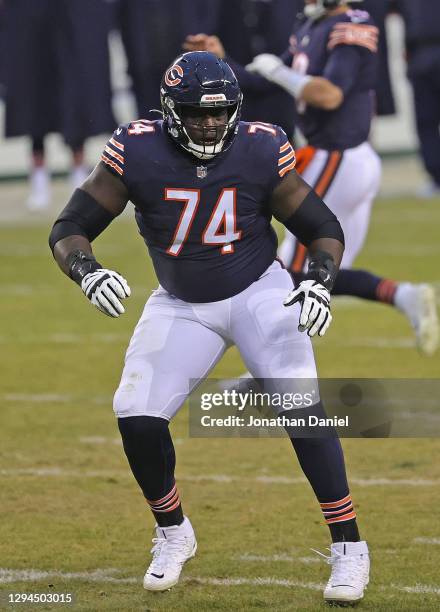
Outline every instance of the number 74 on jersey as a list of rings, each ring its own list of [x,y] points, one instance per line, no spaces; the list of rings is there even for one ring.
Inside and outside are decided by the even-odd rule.
[[[220,194],[214,207],[210,218],[202,234],[201,239],[202,244],[212,244],[221,246],[221,254],[229,254],[234,252],[233,242],[241,238],[241,231],[236,229],[236,188],[224,188]],[[184,204],[172,241],[166,252],[173,256],[178,256],[188,236],[200,202],[201,190],[197,189],[185,189],[165,188],[165,200],[183,202]]]

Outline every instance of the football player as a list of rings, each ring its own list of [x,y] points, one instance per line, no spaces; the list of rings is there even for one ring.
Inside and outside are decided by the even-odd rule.
[[[152,560],[142,583],[147,590],[164,591],[177,583],[184,563],[195,554],[197,546],[194,531],[183,510],[174,475],[175,453],[168,425],[195,386],[206,377],[230,345],[235,344],[253,376],[263,380],[272,391],[306,378],[316,385],[316,368],[309,335],[324,335],[331,321],[330,292],[344,251],[344,237],[337,218],[295,170],[295,153],[284,132],[275,125],[239,122],[242,95],[235,75],[227,63],[208,52],[190,52],[178,57],[164,74],[160,94],[164,120],[152,121],[139,120],[118,128],[106,145],[99,163],[81,188],[77,190],[54,224],[49,240],[56,262],[101,312],[116,318],[124,312],[123,300],[130,296],[129,284],[120,274],[103,266],[93,255],[91,243],[123,210],[129,200],[134,204],[137,224],[151,256],[160,285],[148,300],[129,344],[120,384],[114,398],[114,408],[129,465],[157,521]],[[367,542],[361,541],[348,485],[340,442],[334,432],[324,437],[289,436],[303,470],[316,495],[331,533],[332,576],[324,594],[329,601],[355,602],[362,598],[370,574]],[[274,215],[310,249],[307,277],[293,290],[291,276],[276,259],[277,240],[270,222]],[[326,415],[319,400],[312,407],[301,407],[305,414]]]
[[[324,200],[340,221],[346,237],[346,246],[341,266],[333,291],[333,295],[349,295],[393,305],[406,315],[415,331],[417,345],[423,354],[432,355],[439,345],[439,329],[434,288],[425,284],[398,283],[362,270],[351,270],[352,264],[362,248],[367,234],[372,205],[380,186],[381,168],[380,159],[368,142],[371,120],[374,113],[374,89],[376,81],[378,30],[366,11],[350,9],[349,4],[342,0],[306,0],[304,11],[306,18],[291,38],[289,48],[281,58],[270,54],[256,56],[246,70],[235,62],[231,63],[245,89],[267,91],[268,81],[282,87],[296,99],[297,123],[309,145],[298,151],[297,170]],[[307,249],[292,233],[287,232],[278,254],[297,282],[302,279],[307,262]],[[184,47],[188,49],[206,49],[221,57],[225,56],[225,49],[218,37],[199,34],[187,38]]]

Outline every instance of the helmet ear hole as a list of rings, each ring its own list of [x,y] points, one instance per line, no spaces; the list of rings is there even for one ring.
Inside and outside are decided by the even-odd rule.
[[[200,158],[208,159],[225,150],[231,145],[236,133],[241,111],[242,96],[236,76],[228,64],[211,53],[207,52],[191,52],[180,55],[165,72],[161,85],[161,100],[162,108],[169,134],[178,145]],[[183,124],[183,115],[185,107],[226,109],[228,118],[221,138],[214,144],[199,144],[193,141]]]

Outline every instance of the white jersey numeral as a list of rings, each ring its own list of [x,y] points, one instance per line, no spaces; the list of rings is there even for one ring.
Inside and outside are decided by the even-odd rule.
[[[236,229],[236,188],[224,188],[217,201],[207,225],[202,235],[202,244],[221,245],[221,254],[229,254],[234,252],[233,242],[240,239],[242,232]],[[189,234],[200,200],[200,190],[194,189],[181,189],[165,188],[165,201],[174,200],[185,204],[175,231],[171,245],[167,248],[167,253],[174,256],[178,256]]]
[[[292,64],[292,69],[302,75],[306,75],[309,67],[310,60],[306,53],[300,53],[295,54]],[[297,112],[300,114],[304,114],[307,109],[307,103],[300,99],[297,103]]]
[[[233,241],[240,239],[241,235],[241,231],[236,230],[236,188],[226,188],[222,190],[207,226],[203,232],[202,239],[202,244],[212,244],[223,245],[221,251],[222,254],[234,253]]]
[[[129,135],[141,135],[146,133],[155,132],[155,128],[153,124],[148,120],[140,120],[130,123],[127,131]]]
[[[248,133],[253,134],[257,133],[259,131],[257,130],[264,131],[270,133],[274,136],[276,136],[277,135],[276,130],[273,126],[272,124],[261,122],[254,122],[249,125]]]
[[[175,200],[185,202],[185,204],[175,231],[172,243],[167,250],[167,253],[174,256],[178,256],[189,233],[200,199],[200,190],[196,189],[188,189],[184,190],[167,188],[165,190],[165,200]]]

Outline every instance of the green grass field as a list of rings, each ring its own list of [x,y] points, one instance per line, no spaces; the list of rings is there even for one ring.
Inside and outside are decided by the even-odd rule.
[[[112,393],[118,384],[125,348],[145,301],[156,281],[133,221],[120,219],[96,242],[95,252],[108,268],[114,267],[127,278],[133,290],[125,316],[116,321],[101,315],[57,269],[47,248],[48,223],[9,224],[0,228],[1,270],[1,381],[0,476],[1,480],[0,563],[0,609],[13,609],[6,600],[7,593],[74,593],[77,610],[281,610],[323,610],[321,587],[330,571],[309,548],[325,549],[330,543],[318,506],[285,439],[189,439],[186,408],[172,424],[178,459],[177,477],[185,509],[196,529],[200,552],[184,569],[182,584],[164,595],[144,592],[140,583],[148,561],[153,522],[125,462],[111,406]],[[439,439],[349,440],[343,442],[362,534],[372,550],[372,578],[360,610],[440,610],[440,534],[438,518],[440,474]],[[440,378],[440,354],[427,360],[412,348],[412,333],[407,320],[387,306],[335,299],[333,324],[327,336],[314,344],[321,377],[363,377]],[[440,202],[403,201],[378,201],[374,213],[371,232],[359,264],[398,279],[438,281]],[[238,353],[230,349],[212,376],[231,377],[243,371]],[[62,606],[39,605],[39,609],[58,609]]]

